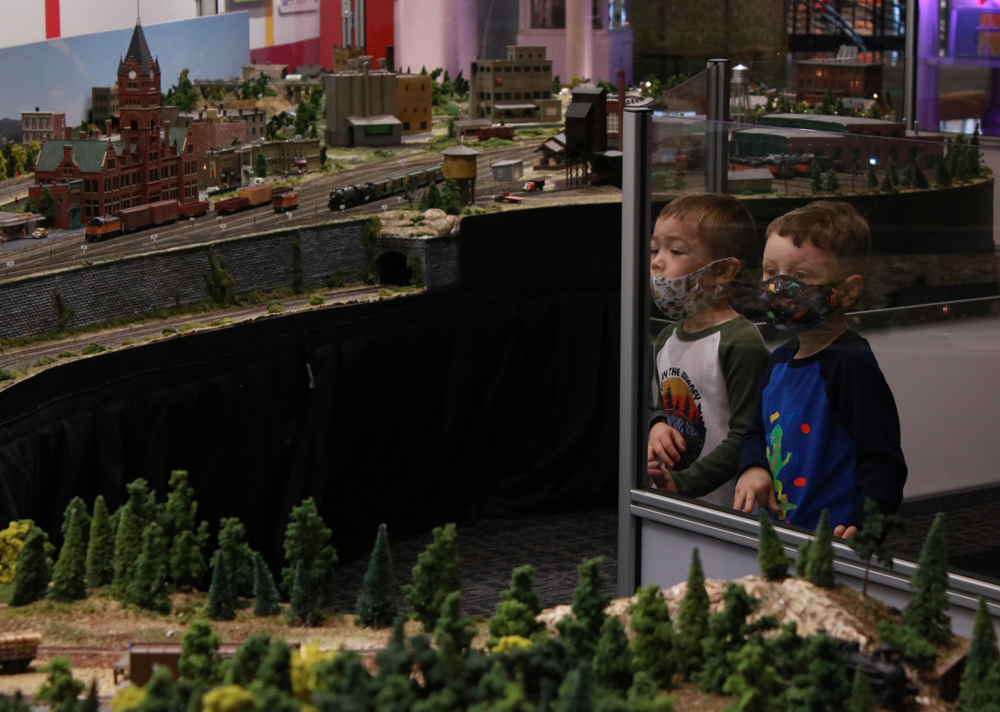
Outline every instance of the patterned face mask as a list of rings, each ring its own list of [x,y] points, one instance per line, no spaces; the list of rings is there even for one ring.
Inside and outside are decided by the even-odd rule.
[[[768,324],[781,333],[799,333],[817,326],[829,316],[838,306],[836,284],[813,285],[805,284],[789,276],[779,275],[771,279],[761,282],[760,298]]]
[[[653,299],[657,307],[668,319],[677,320],[693,318],[704,311],[724,290],[725,285],[717,284],[710,290],[703,289],[697,281],[715,266],[728,261],[730,257],[712,262],[698,270],[682,277],[672,278],[652,276],[650,280]]]

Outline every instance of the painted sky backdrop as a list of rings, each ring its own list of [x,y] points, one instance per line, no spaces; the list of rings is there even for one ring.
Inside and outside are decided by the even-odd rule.
[[[90,106],[91,88],[95,86],[109,86],[116,81],[119,60],[128,47],[133,28],[65,38],[0,49],[0,118],[20,119],[20,113],[39,107],[42,111],[64,111],[68,125],[79,126]],[[151,53],[158,57],[162,75],[161,88],[164,93],[175,83],[181,70],[188,67],[192,79],[221,79],[242,76],[242,66],[249,61],[249,14],[239,12],[160,24],[142,25]]]

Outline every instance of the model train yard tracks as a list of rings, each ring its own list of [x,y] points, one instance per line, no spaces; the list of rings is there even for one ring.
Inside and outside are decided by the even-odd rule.
[[[300,227],[330,220],[380,212],[384,209],[395,209],[408,205],[400,195],[334,213],[328,209],[329,192],[337,187],[371,181],[401,173],[414,171],[440,163],[440,154],[416,149],[401,151],[392,159],[310,179],[295,187],[299,194],[299,208],[293,212],[276,214],[269,207],[254,209],[227,216],[214,216],[211,212],[206,216],[146,230],[96,243],[86,243],[82,233],[6,251],[0,261],[0,281],[86,263],[95,263],[172,248],[213,242],[242,235],[291,227]],[[492,181],[490,163],[511,158],[527,158],[535,151],[533,144],[483,151],[480,156],[477,173],[477,203],[486,204],[499,185],[511,189],[511,183],[496,184]]]
[[[92,334],[10,351],[0,354],[0,368],[7,369],[25,368],[46,357],[54,357],[66,351],[79,351],[88,344],[97,343],[107,348],[118,347],[126,337],[141,342],[148,338],[161,336],[165,327],[176,327],[196,321],[203,323],[222,318],[238,321],[267,315],[267,305],[254,305],[243,307],[232,307],[212,313],[194,314],[146,324],[139,324],[99,334]],[[324,306],[334,306],[351,301],[372,297],[378,295],[379,287],[364,286],[334,291],[324,295],[327,300]],[[289,311],[308,304],[307,296],[283,300],[283,304]]]

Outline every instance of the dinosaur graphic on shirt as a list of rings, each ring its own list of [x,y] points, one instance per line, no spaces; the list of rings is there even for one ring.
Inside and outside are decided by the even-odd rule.
[[[769,436],[770,445],[766,451],[768,461],[772,476],[775,495],[781,510],[778,516],[778,520],[784,520],[788,512],[797,508],[797,505],[788,502],[788,495],[784,493],[782,483],[778,476],[780,472],[790,460],[792,453],[785,453],[782,460],[782,441],[783,431],[780,423],[775,425]],[[779,417],[779,413],[774,413],[770,419],[772,423]]]

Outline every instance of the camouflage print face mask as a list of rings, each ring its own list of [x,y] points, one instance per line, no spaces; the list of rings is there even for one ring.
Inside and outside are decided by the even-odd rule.
[[[713,262],[698,270],[682,277],[674,278],[652,276],[650,280],[653,299],[657,307],[668,319],[677,320],[693,318],[707,309],[713,300],[720,296],[726,286],[720,283],[708,290],[701,288],[699,281],[710,270],[717,265],[728,262],[730,258],[725,258]]]
[[[838,306],[836,284],[812,285],[803,283],[787,275],[779,275],[771,279],[761,282],[760,299],[768,323],[777,331],[785,333],[800,333],[821,324]]]

